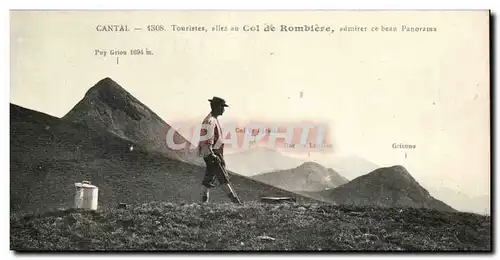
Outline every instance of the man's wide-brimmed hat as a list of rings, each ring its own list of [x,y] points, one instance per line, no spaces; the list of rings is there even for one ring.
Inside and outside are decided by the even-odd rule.
[[[211,103],[219,104],[225,107],[230,107],[225,103],[227,102],[223,99],[219,97],[215,96],[213,98],[208,100]]]

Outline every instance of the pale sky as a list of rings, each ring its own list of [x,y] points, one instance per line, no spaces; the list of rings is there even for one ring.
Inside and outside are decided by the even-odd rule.
[[[69,111],[98,80],[109,76],[169,123],[186,120],[199,123],[209,111],[208,99],[215,95],[225,98],[230,106],[220,123],[258,120],[279,121],[309,120],[327,123],[331,128],[337,154],[355,154],[381,165],[402,164],[420,183],[446,186],[462,190],[471,195],[489,194],[490,172],[488,12],[269,12],[97,12],[11,12],[11,102],[29,108],[60,117]],[[264,23],[297,25],[314,24],[332,26],[337,30],[333,33],[309,32],[211,32],[211,26],[260,24],[262,31]],[[154,56],[123,56],[117,65],[116,57],[110,57],[109,49],[148,48],[154,52]],[[399,32],[339,32],[339,27],[344,26],[396,26]],[[98,24],[127,24],[129,28],[142,27],[142,31],[120,33],[95,31]],[[206,26],[209,32],[171,32],[171,24]],[[410,26],[433,26],[438,32],[400,32],[402,24]],[[390,147],[395,143],[415,144],[417,149],[404,152]],[[147,32],[147,24],[164,24],[167,32]],[[109,51],[106,57],[93,55],[96,49]]]

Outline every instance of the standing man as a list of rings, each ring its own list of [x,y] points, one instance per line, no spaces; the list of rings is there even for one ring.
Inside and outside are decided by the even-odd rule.
[[[224,113],[226,107],[228,107],[224,99],[218,97],[214,97],[208,101],[210,101],[211,111],[205,118],[203,121],[200,136],[200,140],[198,148],[198,155],[204,158],[206,169],[205,176],[202,183],[202,202],[205,203],[209,201],[209,189],[215,187],[215,181],[217,180],[233,203],[242,204],[229,182],[229,177],[225,168],[225,162],[223,158],[223,150],[224,146],[222,129],[217,118]]]

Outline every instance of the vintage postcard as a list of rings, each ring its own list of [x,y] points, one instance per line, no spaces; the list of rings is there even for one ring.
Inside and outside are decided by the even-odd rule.
[[[10,11],[10,250],[19,251],[458,251],[491,251],[490,80],[490,11],[96,11]]]

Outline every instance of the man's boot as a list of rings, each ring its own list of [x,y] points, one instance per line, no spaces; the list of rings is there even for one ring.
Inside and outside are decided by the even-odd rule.
[[[202,194],[202,203],[208,203],[209,199],[209,196],[204,194],[203,196]]]
[[[202,203],[208,203],[209,199],[209,192],[208,188],[204,187],[203,189],[202,196]]]

